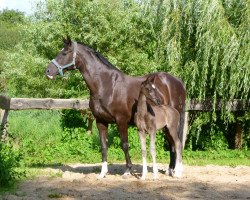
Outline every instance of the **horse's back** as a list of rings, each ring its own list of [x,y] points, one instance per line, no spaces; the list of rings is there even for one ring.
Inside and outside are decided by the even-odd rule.
[[[162,128],[166,126],[167,124],[168,128],[170,126],[177,126],[179,122],[180,118],[180,115],[178,111],[174,108],[168,105],[162,105],[160,106],[153,106],[154,114],[155,112],[154,123],[156,124],[157,130]]]
[[[155,84],[158,89],[159,92],[164,105],[169,105],[178,110],[179,113],[181,113],[185,104],[186,94],[186,90],[184,84],[181,80],[176,77],[169,74],[165,72],[159,72],[154,74],[156,76],[155,80]]]

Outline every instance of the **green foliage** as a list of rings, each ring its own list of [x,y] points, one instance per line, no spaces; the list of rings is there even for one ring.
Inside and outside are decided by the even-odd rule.
[[[25,17],[24,13],[16,10],[14,10],[2,9],[4,10],[0,11],[0,21],[3,21],[8,23],[14,25],[18,24],[26,22],[25,21]]]
[[[49,95],[59,97],[85,96],[89,92],[81,93],[86,90],[86,86],[77,84],[83,80],[79,75],[70,73],[70,82],[60,81],[63,85],[59,86],[59,82],[46,85],[43,81],[43,71],[49,59],[53,59],[62,47],[62,38],[68,35],[78,41],[84,42],[100,52],[123,71],[131,75],[139,75],[158,70],[163,70],[182,78],[186,86],[189,98],[196,98],[203,99],[208,98],[229,100],[234,98],[243,99],[249,99],[250,55],[248,50],[249,42],[249,0],[211,0],[205,2],[201,0],[191,0],[187,1],[173,0],[158,1],[154,0],[134,1],[117,0],[113,1],[102,0],[90,1],[66,0],[68,1],[48,0],[39,3],[37,10],[30,23],[24,25],[25,35],[22,46],[16,49],[18,53],[7,61],[12,67],[22,70],[28,80],[33,78],[37,72],[36,84],[28,84],[27,88],[33,90],[32,85],[41,85],[36,90],[40,96]],[[31,96],[37,95],[23,90],[19,93]],[[6,77],[12,79],[13,75],[6,68]],[[24,69],[20,69],[19,60],[23,60]],[[27,80],[23,79],[19,87],[23,87]],[[14,84],[10,88],[17,88],[18,86]],[[42,90],[43,86],[46,90]]]
[[[0,20],[0,39],[1,37],[0,49],[5,51],[8,50],[13,50],[13,49],[18,42],[20,42],[21,38],[21,31],[19,26],[13,26],[13,25],[6,22]]]
[[[113,64],[117,66],[127,73],[132,74],[144,74],[146,69],[148,72],[154,70],[156,65],[152,59],[149,59],[149,52],[152,56],[152,50],[148,50],[155,43],[155,39],[151,35],[152,31],[153,31],[150,23],[147,18],[145,18],[137,3],[130,1],[122,1],[118,0],[114,1],[105,1],[102,0],[98,1],[49,1],[45,2],[41,9],[39,9],[36,15],[37,23],[27,31],[31,37],[31,41],[35,44],[39,52],[49,58],[53,58],[62,46],[62,38],[69,35],[76,40],[81,41],[91,46],[95,49],[99,51],[110,60]],[[51,13],[49,16],[45,13]]]
[[[242,148],[247,150],[249,147],[249,143],[250,133],[249,126],[246,125],[250,123],[249,112],[247,111],[240,114],[232,113],[225,119],[221,113],[222,112],[211,113],[213,112],[194,113],[193,111],[190,115],[190,119],[189,132],[186,144],[186,149],[193,150],[218,150],[235,149],[235,143],[236,123],[238,123],[242,126],[243,134],[242,132],[243,139],[243,143]]]
[[[239,165],[245,165],[249,166],[250,164],[250,151],[234,150],[223,150],[215,151],[217,150],[199,151],[190,151],[186,150],[188,151],[184,151],[183,157],[184,161],[187,165],[202,165],[200,166],[211,164],[215,165],[219,165],[230,166],[235,167]]]
[[[89,136],[85,128],[62,128],[61,123],[61,113],[57,111],[22,111],[18,112],[10,112],[9,128],[9,134],[19,151],[24,156],[22,162],[26,165],[42,165],[77,161],[92,162],[90,161],[100,162],[100,152],[99,154],[100,147],[99,138],[96,130],[94,135]]]
[[[25,19],[23,13],[17,11],[11,10],[2,10],[4,11],[0,11],[0,41],[1,39],[0,48],[0,92],[6,92],[7,88],[7,81],[6,77],[3,76],[2,73],[5,69],[4,61],[8,61],[8,58],[7,51],[13,51],[14,47],[20,42],[21,38],[21,34],[20,23],[24,23]]]
[[[81,111],[73,110],[63,110],[62,113],[61,122],[61,126],[64,128],[74,128],[81,127],[86,129],[88,124],[88,123],[86,115],[82,116]]]
[[[62,38],[68,35],[73,39],[91,46],[102,54],[116,66],[129,75],[140,75],[161,70],[180,77],[186,85],[188,98],[208,99],[219,100],[243,99],[250,100],[250,80],[249,21],[250,5],[248,0],[211,0],[207,1],[197,0],[145,0],[141,1],[127,0],[97,0],[91,1],[83,0],[47,0],[39,2],[35,14],[29,20],[21,13],[6,10],[0,13],[0,87],[0,92],[13,97],[51,97],[58,98],[87,97],[89,92],[81,76],[77,71],[68,73],[66,78],[58,78],[54,81],[48,81],[44,75],[44,70],[51,59],[55,57],[62,47]],[[10,133],[24,158],[24,163],[29,165],[78,160],[85,162],[100,162],[100,144],[96,126],[93,135],[87,137],[85,128],[80,127],[80,123],[87,124],[78,114],[74,115],[69,110],[62,115],[55,112],[30,112],[26,111],[24,115],[19,113],[11,114],[13,118],[10,122]],[[238,116],[224,108],[221,112],[215,111],[211,113],[196,113],[193,117],[187,143],[187,150],[223,150],[234,147],[232,143],[235,121],[239,120],[243,128],[243,149],[247,150],[250,145],[249,110]],[[109,160],[124,160],[124,156],[120,146],[120,138],[116,126],[109,126]],[[129,128],[129,139],[132,157],[140,159],[140,144],[136,128]],[[157,134],[157,157],[165,160],[166,154],[163,147],[164,140],[162,134]],[[61,129],[62,124],[68,128]]]
[[[14,150],[13,149],[11,145],[0,142],[0,189],[9,185],[13,183],[13,181],[17,180],[22,174],[17,171],[16,169],[19,165],[20,156],[19,152],[18,152]]]

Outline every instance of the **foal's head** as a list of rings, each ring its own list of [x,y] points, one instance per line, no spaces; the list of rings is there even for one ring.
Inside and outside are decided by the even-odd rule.
[[[143,83],[142,81],[141,88],[141,92],[145,95],[147,99],[151,101],[155,104],[157,105],[161,105],[162,103],[161,99],[159,95],[157,87],[154,83],[154,75],[149,76]]]
[[[64,47],[52,61],[47,67],[45,73],[48,78],[53,79],[59,74],[62,76],[64,76],[64,72],[69,70],[73,70],[76,69],[76,62],[77,44],[76,42],[72,42],[70,38],[66,38],[68,39],[64,39]]]

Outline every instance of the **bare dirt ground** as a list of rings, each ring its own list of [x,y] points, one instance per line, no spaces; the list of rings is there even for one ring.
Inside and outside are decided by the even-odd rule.
[[[20,183],[16,191],[0,197],[5,200],[16,200],[59,199],[63,200],[94,199],[144,199],[210,199],[250,199],[250,167],[242,166],[235,167],[221,166],[185,166],[183,178],[179,179],[167,176],[164,172],[164,170],[160,170],[159,175],[159,180],[155,181],[152,180],[152,168],[149,166],[149,173],[146,181],[139,180],[140,173],[142,168],[141,165],[134,165],[133,170],[133,175],[125,179],[122,175],[124,169],[124,165],[118,164],[109,165],[109,174],[103,180],[98,180],[97,176],[100,170],[100,164],[73,164],[60,167],[46,168],[42,170],[47,172],[34,179]],[[63,176],[58,177],[51,177],[51,173],[58,173]],[[159,169],[165,169],[166,165],[159,165]]]

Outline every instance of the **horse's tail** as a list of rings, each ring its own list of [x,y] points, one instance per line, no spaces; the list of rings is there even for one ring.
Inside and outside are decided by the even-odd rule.
[[[189,113],[185,112],[185,102],[182,109],[182,110],[180,114],[180,119],[179,128],[178,135],[180,140],[182,144],[183,150],[185,146],[186,136],[187,138],[188,124],[188,114]]]

